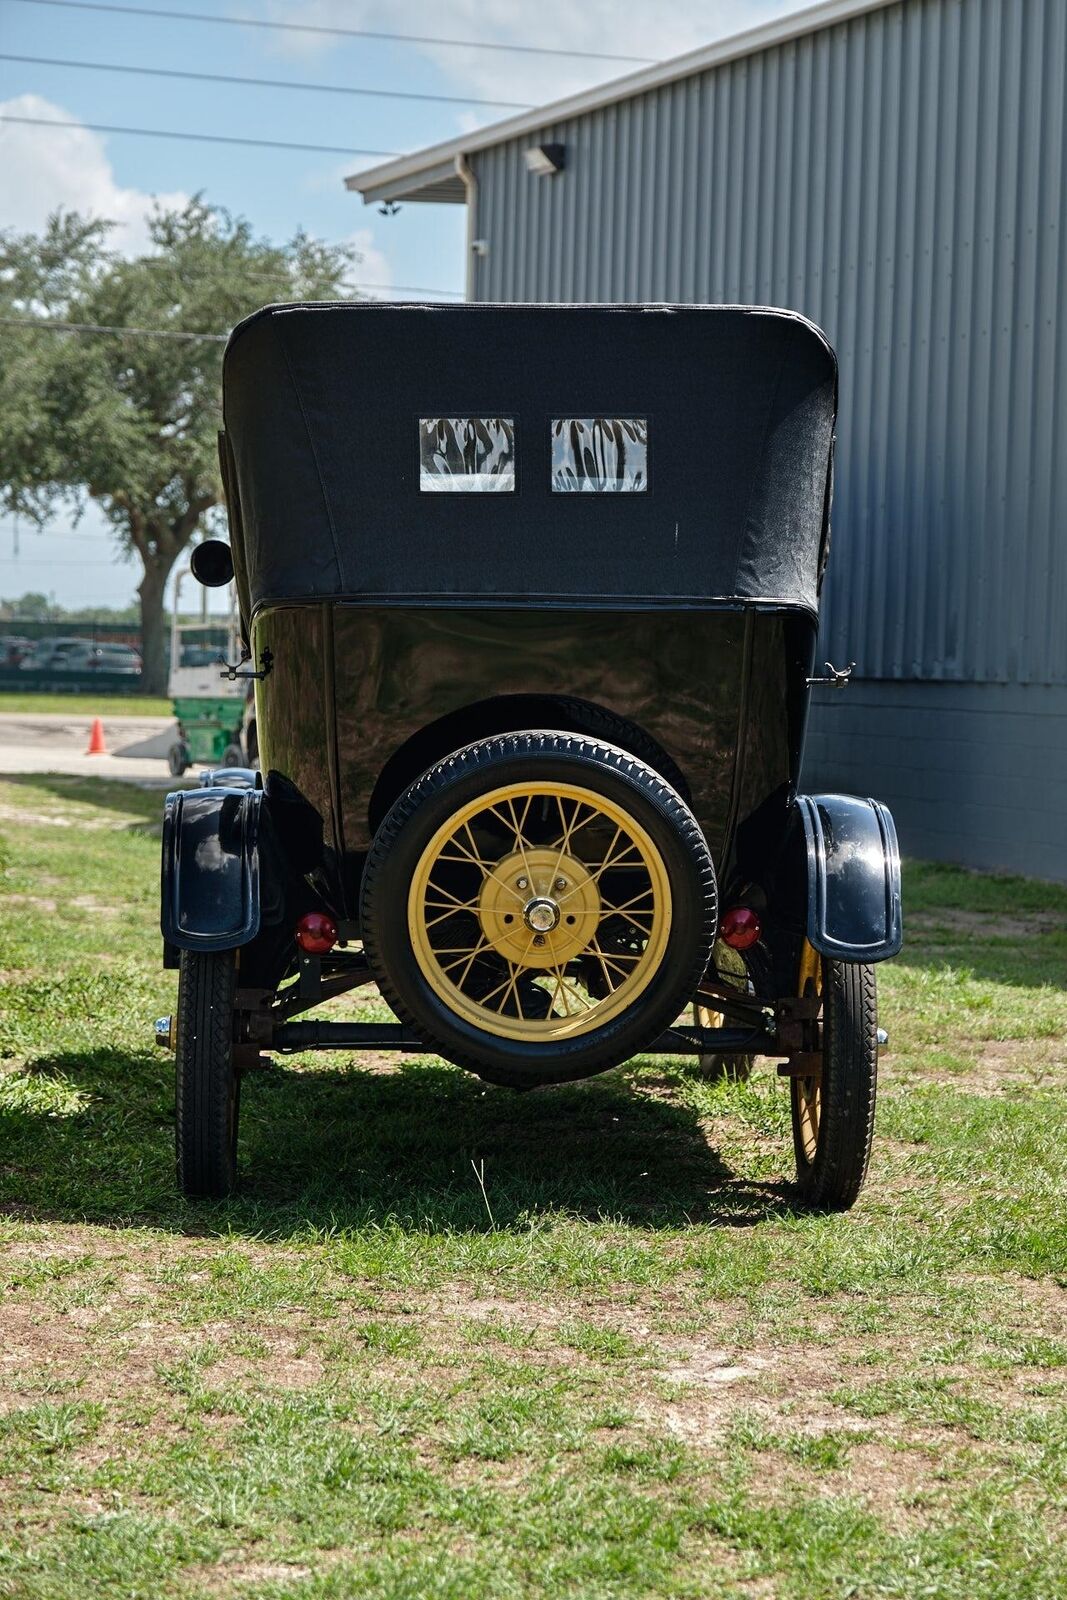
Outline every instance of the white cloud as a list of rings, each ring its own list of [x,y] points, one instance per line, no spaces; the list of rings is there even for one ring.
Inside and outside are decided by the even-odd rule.
[[[371,228],[363,228],[350,235],[348,241],[358,252],[359,258],[352,272],[352,278],[357,286],[368,285],[368,294],[381,295],[383,289],[388,289],[392,282],[392,272],[391,265],[385,253],[375,245]]]
[[[658,0],[651,6],[621,0],[539,0],[537,7],[517,6],[513,0],[452,0],[444,14],[438,0],[407,0],[400,18],[394,0],[273,0],[268,14],[280,21],[502,43],[536,44],[564,51],[597,52],[664,60],[799,8],[809,0]],[[426,45],[411,48],[434,61],[456,87],[481,96],[540,104],[638,69],[641,63]],[[273,45],[279,52],[307,57],[336,49],[344,40],[308,33],[275,35]],[[508,114],[486,110],[480,122]]]
[[[52,130],[0,121],[0,226],[24,232],[40,232],[49,214],[61,207],[115,222],[111,246],[129,254],[148,244],[146,217],[156,199],[166,206],[182,206],[188,197],[180,191],[153,196],[117,183],[103,137],[81,126]],[[0,115],[30,117],[66,122],[76,121],[66,109],[35,94],[25,94],[0,103]]]

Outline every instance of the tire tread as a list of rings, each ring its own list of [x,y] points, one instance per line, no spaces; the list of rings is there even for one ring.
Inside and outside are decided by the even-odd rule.
[[[203,953],[182,951],[180,966],[176,1061],[176,1151],[179,1186],[190,1198],[223,1197],[231,1192],[236,1178],[234,1156],[236,1101],[233,1025],[236,972],[233,952]]]

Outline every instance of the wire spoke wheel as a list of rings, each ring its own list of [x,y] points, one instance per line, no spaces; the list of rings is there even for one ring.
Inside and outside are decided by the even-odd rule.
[[[798,1160],[810,1165],[814,1161],[817,1150],[821,1111],[821,1078],[813,1076],[792,1079],[792,1107]],[[823,989],[822,958],[805,938],[802,947],[798,978],[798,995],[803,998],[822,997]],[[819,1021],[805,1023],[805,1050],[816,1049],[820,1030]]]
[[[573,1036],[597,1028],[638,998],[661,962],[670,926],[670,893],[665,865],[658,849],[634,817],[598,793],[578,784],[526,782],[501,786],[468,803],[440,827],[423,852],[410,887],[408,913],[412,947],[427,983],[457,1014],[500,1037],[548,1040]]]
[[[523,1086],[566,1081],[609,1068],[648,1047],[675,1018],[705,971],[716,931],[716,880],[707,844],[687,805],[659,773],[623,749],[579,734],[537,731],[501,735],[472,744],[430,769],[400,797],[379,828],[365,871],[361,899],[361,926],[368,960],[389,1003],[434,1049],[492,1081]]]

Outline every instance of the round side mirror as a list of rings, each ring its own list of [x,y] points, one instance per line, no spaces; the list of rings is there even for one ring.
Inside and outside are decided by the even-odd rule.
[[[206,587],[222,587],[232,581],[234,574],[232,555],[229,545],[219,540],[211,539],[194,546],[190,558],[190,569],[195,579]]]

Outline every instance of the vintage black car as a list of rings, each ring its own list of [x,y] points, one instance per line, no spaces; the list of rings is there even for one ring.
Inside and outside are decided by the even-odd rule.
[[[166,798],[161,913],[166,964],[180,967],[178,1012],[156,1030],[176,1050],[178,1180],[188,1196],[223,1196],[235,1184],[239,1075],[266,1051],[428,1049],[496,1084],[525,1089],[583,1078],[647,1052],[693,1055],[709,1070],[745,1070],[754,1057],[772,1057],[790,1085],[799,1200],[830,1209],[850,1206],[865,1179],[873,1127],[879,1037],[874,966],[901,947],[899,859],[891,815],[874,800],[797,792],[816,655],[819,587],[828,552],[836,387],[836,360],[822,333],[794,313],[746,307],[330,304],[271,306],[238,326],[226,350],[221,455],[232,541],[198,546],[193,571],[208,584],[236,579],[246,656],[228,669],[255,681],[261,773],[235,768]],[[396,1023],[295,1020],[327,998],[376,982]]]

